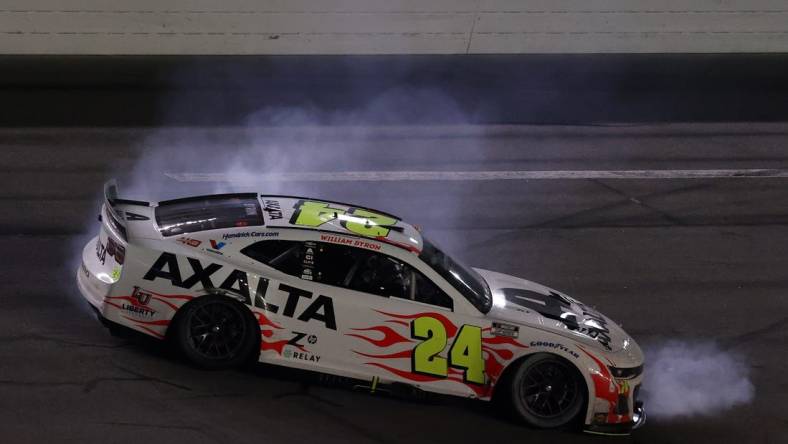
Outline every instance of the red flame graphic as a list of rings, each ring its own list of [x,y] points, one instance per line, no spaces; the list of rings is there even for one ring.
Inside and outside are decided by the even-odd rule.
[[[260,345],[261,351],[272,350],[276,352],[280,355],[282,355],[284,347],[288,344],[289,340],[268,341],[264,338],[270,338],[274,336],[276,332],[272,329],[280,330],[284,328],[270,320],[263,312],[255,312],[261,331],[262,336]]]
[[[158,326],[166,326],[170,324],[170,320],[163,320],[147,321],[137,320],[124,315],[121,316],[136,323],[140,324]]]
[[[408,371],[401,370],[381,363],[373,362],[366,362],[365,364],[381,368],[401,377],[405,379],[417,382],[430,382],[437,381],[443,379],[439,377],[415,373]]]
[[[603,364],[601,360],[580,346],[578,347],[595,362],[599,368],[597,372],[592,372],[591,376],[594,383],[596,397],[608,401],[609,405],[607,421],[610,423],[619,423],[629,421],[629,415],[620,415],[616,413],[616,409],[618,402],[618,395],[620,388],[612,376],[606,365]]]
[[[351,330],[356,331],[376,331],[384,334],[383,339],[375,339],[359,334],[345,334],[348,336],[356,337],[364,340],[378,347],[385,348],[395,344],[406,342],[413,342],[413,341],[403,336],[387,326],[374,326],[367,328],[356,328]]]
[[[388,354],[370,354],[354,351],[356,354],[370,358],[385,359],[410,358],[411,358],[412,354],[412,349],[402,351]]]
[[[272,350],[276,351],[280,355],[282,355],[284,346],[288,344],[289,340],[283,340],[271,342],[266,342],[268,341],[261,340],[261,351]]]
[[[445,315],[439,313],[433,312],[420,313],[411,315],[403,315],[384,312],[385,311],[375,310],[377,312],[381,314],[395,318],[402,319],[414,319],[420,317],[431,317],[437,320],[442,323],[446,331],[448,337],[451,338],[455,335],[458,329],[453,323],[452,321],[448,319]]]
[[[261,328],[267,326],[273,327],[273,328],[277,329],[281,329],[284,328],[280,326],[275,323],[266,317],[264,313],[260,312],[255,312],[259,324]]]

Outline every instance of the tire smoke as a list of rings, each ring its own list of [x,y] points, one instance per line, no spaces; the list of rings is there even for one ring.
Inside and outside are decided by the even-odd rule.
[[[646,409],[650,416],[658,418],[670,418],[703,415],[713,415],[736,406],[749,403],[754,399],[755,389],[749,377],[749,369],[743,357],[721,348],[713,342],[695,342],[669,341],[665,343],[645,348],[647,359],[644,387],[644,394]]]

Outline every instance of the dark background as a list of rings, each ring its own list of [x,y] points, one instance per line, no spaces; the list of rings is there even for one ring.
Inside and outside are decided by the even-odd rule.
[[[581,124],[655,122],[785,121],[788,116],[788,54],[592,54],[578,55],[354,56],[193,57],[185,56],[5,56],[0,59],[0,126],[128,126],[151,125],[223,125],[243,123],[249,114],[263,107],[305,107],[334,112],[349,112],[368,106],[369,98],[384,94],[401,95],[400,111],[357,117],[368,123],[429,123],[468,121],[475,123],[562,123]],[[432,111],[429,104],[412,98],[416,94],[429,94],[438,91],[457,103],[463,115],[441,115]]]

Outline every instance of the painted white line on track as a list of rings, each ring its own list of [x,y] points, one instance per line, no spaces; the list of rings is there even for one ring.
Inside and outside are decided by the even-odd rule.
[[[248,174],[173,172],[164,172],[165,176],[180,182],[200,182],[255,183],[270,181],[299,181],[322,182],[347,181],[478,181],[513,180],[630,179],[706,179],[729,178],[788,178],[788,169],[709,169],[705,170],[574,170],[552,171],[374,171],[322,172],[295,172]]]

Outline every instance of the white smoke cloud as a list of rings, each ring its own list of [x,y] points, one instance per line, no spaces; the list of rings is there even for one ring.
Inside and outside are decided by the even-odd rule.
[[[397,126],[402,114],[418,114],[420,124],[451,123],[441,127],[450,133],[450,127],[465,127],[473,118],[450,96],[434,90],[405,87],[396,87],[370,97],[365,106],[354,110],[326,110],[307,104],[300,106],[266,106],[248,115],[241,125],[225,127],[163,127],[148,134],[142,142],[144,150],[132,169],[115,173],[121,179],[120,190],[123,198],[155,201],[198,194],[245,192],[277,193],[341,199],[335,196],[321,196],[322,186],[315,183],[281,182],[259,179],[266,173],[352,171],[410,168],[414,165],[429,164],[434,168],[437,156],[429,150],[415,152],[411,148],[406,156],[399,153],[396,146],[412,143],[408,136],[415,126]],[[235,180],[228,182],[194,183],[175,183],[166,172],[220,173]],[[476,134],[465,139],[465,143],[476,143],[483,151],[484,135]],[[374,201],[379,193],[374,192],[380,185],[361,196],[368,201]],[[381,136],[399,141],[381,145]]]
[[[722,349],[713,342],[693,342],[670,341],[662,344],[645,348],[647,360],[644,388],[644,398],[649,415],[660,418],[701,415],[712,415],[735,406],[751,402],[755,395],[755,389],[749,378],[749,369],[743,357]]]

